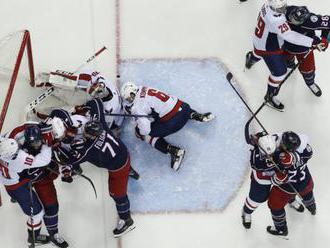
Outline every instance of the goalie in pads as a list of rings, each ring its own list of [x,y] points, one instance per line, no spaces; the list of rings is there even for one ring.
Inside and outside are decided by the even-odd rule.
[[[59,89],[68,90],[81,90],[87,93],[87,97],[86,102],[91,99],[98,98],[102,100],[104,106],[104,110],[105,114],[109,114],[113,113],[118,114],[123,114],[122,102],[117,87],[109,80],[104,77],[100,72],[94,71],[90,69],[85,69],[74,73],[58,70],[54,72],[46,73],[39,74],[37,81],[37,87],[54,87]],[[119,132],[119,128],[122,124],[124,118],[121,116],[114,116],[106,115],[106,122],[108,126],[115,134]],[[84,114],[85,109],[84,106],[75,106],[75,114]]]

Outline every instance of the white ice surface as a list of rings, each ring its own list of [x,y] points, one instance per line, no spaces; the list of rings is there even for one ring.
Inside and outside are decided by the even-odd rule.
[[[86,173],[90,175],[96,183],[100,196],[98,200],[94,200],[92,191],[87,183],[80,180],[71,185],[58,184],[60,195],[60,223],[61,231],[73,247],[114,247],[137,248],[188,247],[192,248],[217,247],[268,247],[272,248],[285,247],[328,247],[330,240],[328,226],[330,219],[328,214],[330,199],[328,192],[328,145],[330,141],[329,94],[328,73],[330,54],[328,52],[321,54],[316,53],[317,75],[316,79],[323,91],[322,98],[315,98],[305,86],[300,75],[296,72],[281,90],[280,96],[287,109],[283,114],[269,109],[262,110],[259,117],[269,131],[294,130],[308,134],[315,153],[310,163],[310,169],[315,181],[315,195],[318,206],[318,214],[312,217],[307,213],[301,214],[288,210],[287,214],[290,234],[288,241],[266,235],[265,227],[272,223],[267,204],[260,207],[253,216],[253,225],[251,230],[247,231],[241,226],[240,213],[243,201],[248,191],[249,179],[247,173],[241,188],[223,212],[190,214],[152,214],[134,215],[137,228],[119,241],[114,240],[111,235],[116,219],[113,203],[107,195],[106,174],[85,166]],[[252,47],[251,38],[261,0],[240,4],[238,0],[170,0],[164,1],[138,0],[121,0],[121,55],[122,59],[179,58],[201,58],[216,57],[226,64],[236,77],[252,109],[256,109],[260,105],[266,89],[268,72],[264,64],[260,63],[248,72],[243,70],[245,52]],[[44,1],[2,0],[0,9],[1,37],[14,30],[25,28],[31,30],[35,62],[37,70],[64,68],[72,71],[102,45],[107,45],[109,52],[106,58],[97,64],[98,68],[115,78],[115,0],[70,0]],[[4,205],[0,210],[0,247],[22,248],[26,237],[25,220],[17,206],[10,204],[2,187],[1,189]],[[14,101],[17,106],[11,108],[5,125],[7,129],[18,123],[20,118],[17,109],[24,105],[23,98],[27,102],[31,100],[31,96],[36,93],[27,88]],[[313,11],[326,14],[330,12],[330,5],[328,1],[320,0],[298,0],[288,2],[306,5]],[[0,96],[4,97],[2,87]]]

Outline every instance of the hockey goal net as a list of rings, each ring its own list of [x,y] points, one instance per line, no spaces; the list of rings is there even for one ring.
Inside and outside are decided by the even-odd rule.
[[[11,102],[12,97],[14,90],[18,77],[23,77],[24,81],[28,81],[32,87],[34,84],[34,68],[32,54],[32,50],[31,43],[30,34],[28,30],[23,30],[12,33],[0,39],[0,81],[1,91],[0,98],[1,96],[0,104],[1,108],[0,121],[0,133],[1,131],[7,115],[8,108]]]
[[[10,34],[0,39],[0,107],[0,133],[1,133],[5,120],[8,114],[8,109],[10,105],[15,87],[20,74],[23,75],[24,81],[28,81],[32,87],[34,84],[34,70],[30,34],[28,30],[22,30]],[[2,205],[1,196],[0,194],[0,206]]]

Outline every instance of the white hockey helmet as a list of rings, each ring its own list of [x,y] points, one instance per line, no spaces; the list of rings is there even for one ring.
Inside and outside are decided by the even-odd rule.
[[[276,12],[279,13],[285,14],[287,6],[287,0],[267,0],[267,2],[271,9]]]
[[[0,160],[1,158],[6,159],[10,159],[16,154],[17,154],[19,148],[18,144],[16,140],[11,138],[9,138],[0,141]]]
[[[267,135],[260,137],[258,141],[258,145],[260,146],[262,152],[268,154],[266,155],[270,155],[274,153],[276,149],[276,144],[275,137],[271,135]]]
[[[60,118],[56,117],[55,117],[51,119],[52,131],[55,139],[60,139],[64,138],[66,130],[65,126],[63,122]]]
[[[128,102],[131,103],[134,101],[135,96],[138,91],[138,86],[136,85],[132,82],[126,82],[121,88],[121,89],[120,93],[123,99]]]

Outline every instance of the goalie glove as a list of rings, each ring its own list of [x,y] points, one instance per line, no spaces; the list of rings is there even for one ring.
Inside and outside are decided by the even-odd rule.
[[[63,182],[72,183],[73,180],[72,175],[72,166],[70,165],[64,165],[60,166],[60,169],[61,179]]]
[[[87,90],[88,93],[91,97],[96,98],[94,97],[99,97],[105,94],[106,90],[105,84],[101,82],[95,82],[97,83],[93,83]]]
[[[280,185],[284,184],[288,182],[288,176],[287,172],[276,172],[271,178],[271,183],[276,186],[282,186]]]

